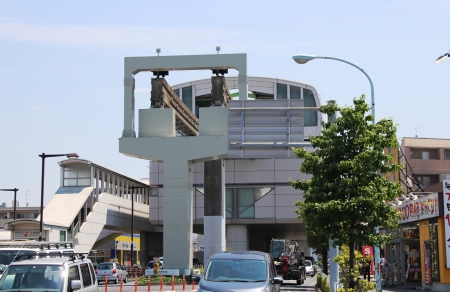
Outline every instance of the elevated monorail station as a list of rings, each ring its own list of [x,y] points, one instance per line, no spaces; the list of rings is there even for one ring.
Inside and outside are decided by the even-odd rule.
[[[297,218],[294,202],[302,199],[301,193],[289,186],[288,179],[307,178],[299,172],[300,163],[292,152],[291,147],[305,147],[311,149],[309,138],[320,133],[321,114],[318,110],[320,103],[319,96],[314,87],[302,83],[280,79],[248,76],[246,54],[219,54],[213,55],[138,57],[125,57],[124,84],[124,126],[119,143],[119,151],[125,155],[150,161],[150,184],[157,186],[157,195],[150,197],[149,221],[151,225],[163,227],[163,247],[149,247],[149,255],[156,255],[163,250],[165,268],[183,271],[192,267],[192,233],[204,234],[205,262],[215,252],[224,250],[228,247],[234,249],[269,251],[270,240],[277,237],[297,240],[302,251],[309,254],[304,226]],[[134,110],[134,76],[144,71],[153,72],[150,104],[147,108]],[[169,86],[169,73],[174,70],[204,70],[211,74],[211,78]],[[160,239],[158,234],[150,232],[146,235],[141,232],[141,240],[147,238],[149,244]],[[239,72],[237,77],[226,77],[228,69],[235,69]]]

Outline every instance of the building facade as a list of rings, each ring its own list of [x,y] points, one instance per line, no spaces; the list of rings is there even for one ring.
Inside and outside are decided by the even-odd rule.
[[[445,139],[415,138],[403,138],[400,149],[399,162],[403,167],[400,181],[404,189],[404,194],[392,203],[399,211],[401,218],[398,230],[390,230],[392,238],[391,242],[386,248],[386,258],[394,265],[394,282],[401,284],[416,284],[431,287],[432,290],[445,291],[450,288],[450,263],[446,256],[450,254],[447,240],[450,236],[450,222],[446,216],[448,198],[447,194],[450,190],[445,190],[446,182],[450,183],[450,139]]]
[[[314,87],[301,83],[282,79],[248,76],[248,100],[228,100],[228,152],[225,160],[225,187],[226,247],[235,250],[259,250],[268,252],[271,238],[284,238],[298,241],[301,251],[308,255],[312,252],[306,243],[306,231],[302,222],[297,218],[295,202],[302,199],[302,193],[289,185],[288,178],[296,179],[309,178],[299,171],[300,163],[291,152],[291,147],[304,147],[304,142],[320,133],[322,116],[319,111],[304,111],[305,107],[316,108],[320,106],[319,96]],[[203,79],[172,86],[173,90],[194,113],[201,118],[200,108],[211,106],[211,79]],[[193,200],[193,233],[204,234],[204,161],[192,164]],[[164,162],[150,161],[150,183],[157,186],[158,197],[150,197],[150,223],[157,226],[163,226]],[[226,83],[232,95],[238,96],[238,77],[226,77]]]

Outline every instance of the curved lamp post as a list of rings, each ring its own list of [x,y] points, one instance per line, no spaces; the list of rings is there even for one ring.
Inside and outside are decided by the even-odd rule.
[[[373,118],[374,116],[373,125],[375,122],[375,106],[374,93],[374,89],[372,81],[368,74],[361,68],[355,64],[350,62],[343,59],[332,57],[323,56],[319,56],[303,54],[299,54],[292,57],[294,61],[298,63],[299,64],[304,64],[311,60],[316,59],[329,59],[343,62],[348,64],[358,69],[366,76],[369,81],[371,88],[371,107]]]
[[[449,52],[445,53],[445,54],[440,56],[435,62],[436,63],[440,63],[444,61],[449,55],[450,57],[450,49]]]
[[[41,194],[40,215],[40,226],[39,241],[42,241],[43,223],[43,214],[44,194],[44,183],[45,163],[45,158],[50,157],[56,157],[65,156],[68,158],[76,158],[80,157],[75,153],[61,154],[48,154],[42,153],[42,154],[38,156],[42,158],[42,166],[41,187]]]
[[[17,191],[20,189],[15,188],[13,189],[0,189],[0,191],[14,191],[14,216],[13,214],[14,218],[13,220],[16,220],[16,199]]]
[[[374,93],[374,89],[372,81],[368,74],[361,68],[355,64],[343,59],[331,57],[323,56],[319,56],[304,54],[300,54],[292,57],[294,61],[300,64],[304,64],[311,60],[318,59],[329,59],[338,61],[346,63],[358,69],[366,76],[369,81],[371,88],[371,103],[372,105],[371,109],[373,117],[372,124],[375,124],[375,108]],[[377,292],[381,292],[381,286],[380,271],[377,269],[375,269],[376,289]],[[374,255],[375,264],[379,263],[380,259],[380,251],[378,246],[375,246]],[[377,234],[379,232],[379,228],[377,226],[376,230]],[[443,57],[442,55],[436,62],[438,62]],[[445,59],[450,52],[445,55]]]

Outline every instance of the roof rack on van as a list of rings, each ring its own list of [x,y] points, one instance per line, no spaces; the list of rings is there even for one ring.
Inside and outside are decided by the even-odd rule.
[[[74,249],[75,245],[73,241],[59,242],[51,242],[37,241],[31,240],[33,241],[14,241],[0,242],[0,248],[35,248],[43,250],[49,250],[70,249]]]

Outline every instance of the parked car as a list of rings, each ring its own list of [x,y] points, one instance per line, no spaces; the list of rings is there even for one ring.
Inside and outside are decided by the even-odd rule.
[[[238,291],[260,291],[279,292],[283,281],[282,276],[277,276],[276,270],[272,256],[267,253],[256,251],[224,251],[212,255],[206,269],[201,277],[195,277],[194,280],[198,281],[198,287],[197,292],[213,291],[217,292]]]
[[[69,258],[43,258],[24,260],[12,262],[4,272],[0,280],[0,291],[17,291],[26,289],[28,291],[34,288],[42,288],[40,290],[66,292],[70,292],[75,290],[78,292],[98,292],[98,283],[91,260],[82,257],[76,258],[75,255]]]
[[[310,275],[308,276],[314,277],[316,273],[313,265],[311,261],[309,260],[305,260],[305,271],[307,276]]]
[[[125,283],[127,283],[127,270],[118,263],[112,262],[104,262],[99,264],[98,264],[97,268],[95,272],[97,276],[98,282],[103,281],[114,281],[115,284],[118,284],[121,279]]]

